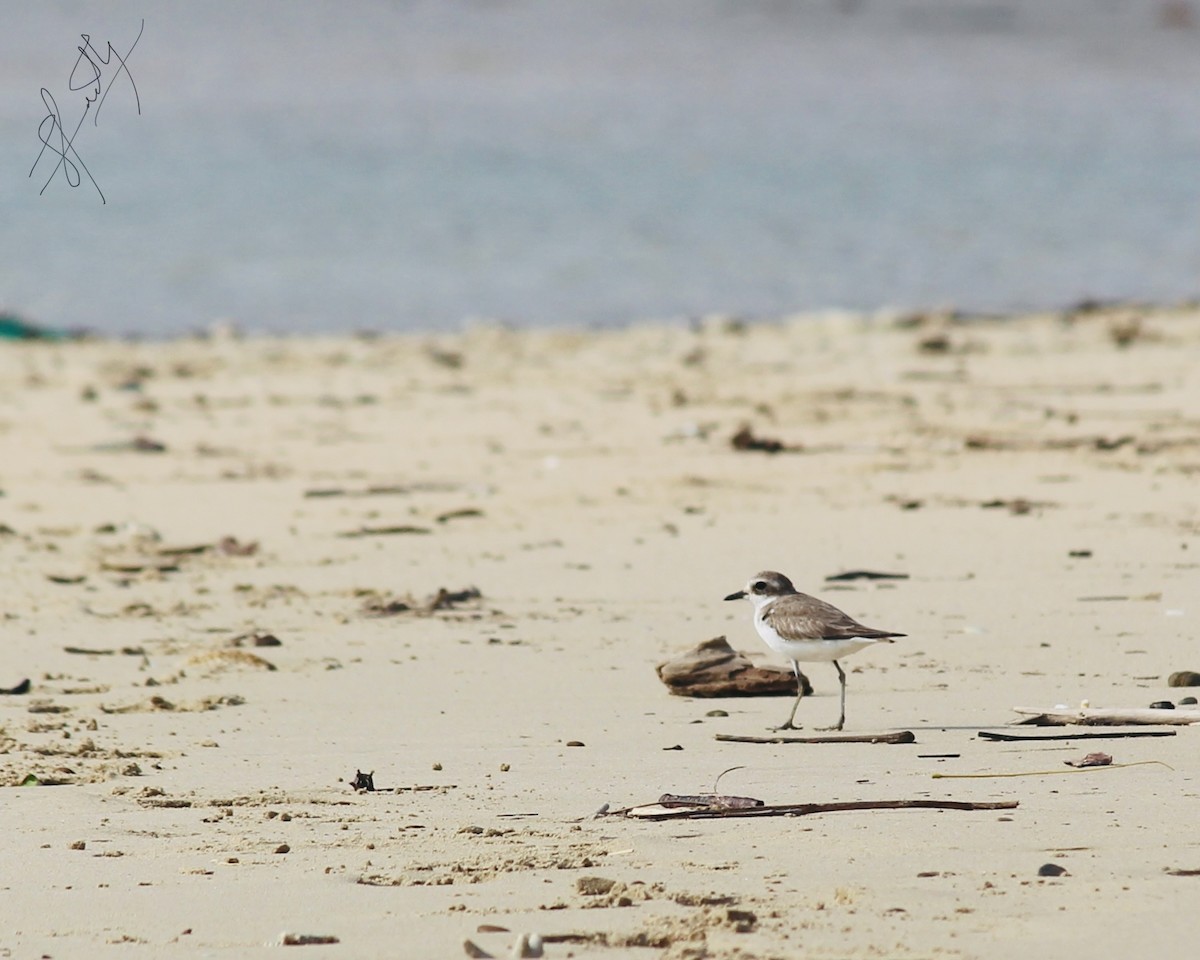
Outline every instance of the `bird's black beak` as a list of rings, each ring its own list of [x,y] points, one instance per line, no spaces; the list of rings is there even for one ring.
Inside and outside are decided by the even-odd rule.
[[[743,590],[731,594],[723,598],[726,601],[739,600],[746,597],[746,592]]]

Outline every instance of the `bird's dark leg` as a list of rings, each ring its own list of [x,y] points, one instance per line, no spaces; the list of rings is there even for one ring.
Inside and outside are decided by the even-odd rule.
[[[834,726],[823,729],[834,731],[840,731],[844,728],[845,712],[846,678],[845,674],[838,661],[834,660],[833,664],[837,670],[840,683],[840,713],[838,723]]]
[[[802,729],[794,724],[794,719],[797,709],[804,694],[804,686],[797,661],[792,661],[792,666],[797,682],[797,695],[788,719],[785,724],[771,729],[776,731],[785,730]]]

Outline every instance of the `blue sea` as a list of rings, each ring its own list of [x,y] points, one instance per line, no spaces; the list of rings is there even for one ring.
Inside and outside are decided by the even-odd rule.
[[[716,313],[754,318],[808,310],[949,307],[986,312],[1059,307],[1082,299],[1175,301],[1200,295],[1200,3],[1130,0],[358,0],[339,2],[43,0],[4,3],[0,17],[0,308],[39,324],[116,335],[175,336],[227,319],[250,331],[454,330],[481,318],[521,326],[599,327]]]

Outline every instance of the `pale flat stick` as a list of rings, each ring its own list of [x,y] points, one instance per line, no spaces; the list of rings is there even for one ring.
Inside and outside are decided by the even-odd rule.
[[[1014,707],[1013,711],[1027,718],[1017,722],[1022,724],[1043,725],[1132,725],[1155,724],[1182,725],[1200,722],[1200,710],[1190,709],[1120,708],[1066,708],[1042,709]]]

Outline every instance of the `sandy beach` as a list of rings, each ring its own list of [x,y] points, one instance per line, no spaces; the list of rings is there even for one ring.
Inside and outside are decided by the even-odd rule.
[[[463,958],[464,941],[504,958],[522,933],[541,936],[546,957],[1117,958],[1186,951],[1200,939],[1196,727],[1019,727],[1013,707],[1143,708],[1198,692],[1167,685],[1173,671],[1200,670],[1200,310],[1116,308],[1013,318],[828,314],[749,324],[728,319],[600,332],[513,331],[483,326],[458,335],[0,344],[0,688],[0,772],[7,852],[0,865],[0,957],[253,957],[275,949],[285,935],[338,940],[304,945],[302,957]],[[698,699],[670,695],[654,667],[720,634],[758,663],[779,663],[755,635],[748,604],[721,602],[758,570],[775,569],[864,622],[908,634],[848,658],[847,733],[913,732],[915,743],[750,744],[715,740],[716,735],[764,736],[787,715],[790,697]],[[597,813],[702,792],[719,791],[783,805],[905,799],[1019,804],[1004,810],[869,809],[786,817],[651,821]],[[832,665],[806,665],[815,690],[796,716],[808,731],[836,720],[838,684]],[[1162,737],[997,742],[978,733],[1162,732]],[[855,569],[907,575],[898,579],[827,581]],[[1068,767],[1095,750],[1112,755],[1108,767]],[[375,792],[352,789],[357,772],[373,774]]]

